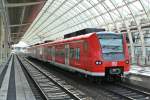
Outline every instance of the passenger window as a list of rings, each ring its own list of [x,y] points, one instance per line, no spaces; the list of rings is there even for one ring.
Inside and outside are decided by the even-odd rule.
[[[74,48],[70,48],[70,59],[73,59],[74,57]]]
[[[84,51],[87,52],[88,48],[88,43],[86,42],[83,43]]]
[[[64,57],[65,53],[64,55],[64,49],[56,49],[55,55],[60,57]]]
[[[51,57],[52,56],[52,52],[51,48],[48,48],[48,53]]]
[[[48,50],[45,46],[43,49],[45,54],[49,53],[48,52]]]
[[[76,48],[76,59],[79,60],[80,58],[80,48]]]
[[[55,47],[52,47],[51,52],[52,52],[52,56],[55,57]]]
[[[43,51],[42,47],[40,48],[39,49],[40,55],[42,55],[42,51]]]

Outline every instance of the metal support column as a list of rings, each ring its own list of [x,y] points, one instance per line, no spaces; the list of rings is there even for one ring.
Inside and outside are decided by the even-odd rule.
[[[1,62],[0,63],[4,62],[6,59],[6,54],[7,50],[5,50],[6,45],[5,44],[5,39],[4,28],[3,19],[1,15],[0,17],[0,45],[1,43],[0,48],[0,60]]]
[[[127,31],[130,44],[131,56],[132,60],[134,60],[135,55],[134,50],[134,46],[133,41],[132,34],[128,26]]]
[[[5,4],[4,0],[0,0],[0,9],[1,7],[0,12],[0,64],[4,62],[8,59],[8,56],[10,52],[10,48],[9,47],[8,42],[11,42],[9,41],[10,37],[10,31],[8,25],[9,25],[8,16],[7,9],[5,8]]]
[[[142,26],[138,25],[138,30],[140,30],[140,37],[142,50],[142,55],[144,59],[146,56],[146,52],[144,39],[144,35],[142,29],[141,31],[141,27]]]
[[[1,30],[2,26],[1,15],[0,18],[0,65],[2,62],[2,34]]]

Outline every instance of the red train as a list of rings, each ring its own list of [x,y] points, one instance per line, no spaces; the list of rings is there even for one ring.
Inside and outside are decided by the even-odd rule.
[[[62,68],[67,69],[71,71],[82,73],[87,76],[98,77],[104,77],[108,79],[117,78],[121,78],[123,75],[128,73],[130,68],[130,64],[128,50],[125,34],[119,34],[111,32],[94,32],[92,33],[86,34],[73,37],[69,38],[41,44],[32,46],[29,48],[30,56],[37,58],[41,60],[49,62]]]

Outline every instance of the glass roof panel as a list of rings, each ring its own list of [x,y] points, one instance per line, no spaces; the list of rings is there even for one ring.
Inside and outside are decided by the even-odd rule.
[[[100,2],[97,0],[86,0],[89,2],[93,5],[97,4],[98,3]]]
[[[131,17],[131,14],[128,8],[126,7],[128,6],[124,6],[124,7],[118,9],[121,14],[123,18]]]
[[[84,1],[80,4],[84,5],[85,8],[89,8],[93,6],[87,1],[89,0],[82,0]],[[86,6],[85,7],[85,5],[86,5]]]
[[[85,11],[86,9],[82,4],[78,4],[77,6],[79,10],[80,8],[81,12]]]
[[[110,0],[114,3],[113,4],[117,6],[117,7],[120,6],[124,5],[124,4],[123,0]]]
[[[146,10],[146,11],[150,13],[150,0],[141,0],[141,2],[143,5],[143,6]]]
[[[134,15],[139,15],[143,10],[143,9],[139,1],[137,1],[131,4],[129,4],[129,6],[131,10]]]
[[[112,21],[109,14],[107,13],[103,15],[102,14],[103,18],[105,18],[106,23],[112,23]]]
[[[110,14],[114,20],[116,20],[120,19],[120,17],[119,13],[115,10],[112,12],[110,12]]]
[[[96,7],[99,12],[101,13],[105,13],[106,11],[104,7],[100,4],[99,3]]]
[[[89,10],[91,12],[92,16],[98,16],[99,14],[95,8],[93,8]]]
[[[105,23],[105,22],[102,17],[103,16],[100,16],[96,18],[99,24],[100,25],[104,25]]]
[[[28,41],[31,43],[35,43],[40,41],[39,35],[45,37],[44,40],[49,39],[55,39],[59,37],[63,37],[63,35],[77,30],[89,27],[104,27],[109,30],[113,30],[116,26],[120,27],[124,21],[128,25],[130,25],[131,21],[135,21],[136,20],[137,22],[144,18],[149,18],[150,20],[150,0],[47,0],[46,4],[45,5],[35,20],[25,34],[23,38],[23,41]]]
[[[114,9],[114,7],[112,3],[111,4],[110,0],[105,0],[105,4],[107,9],[109,10]]]

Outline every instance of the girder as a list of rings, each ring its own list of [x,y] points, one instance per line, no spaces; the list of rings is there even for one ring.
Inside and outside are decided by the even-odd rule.
[[[19,7],[30,6],[42,4],[46,2],[47,1],[43,1],[39,2],[32,2],[20,3],[7,3],[5,6],[9,8],[15,7]]]

